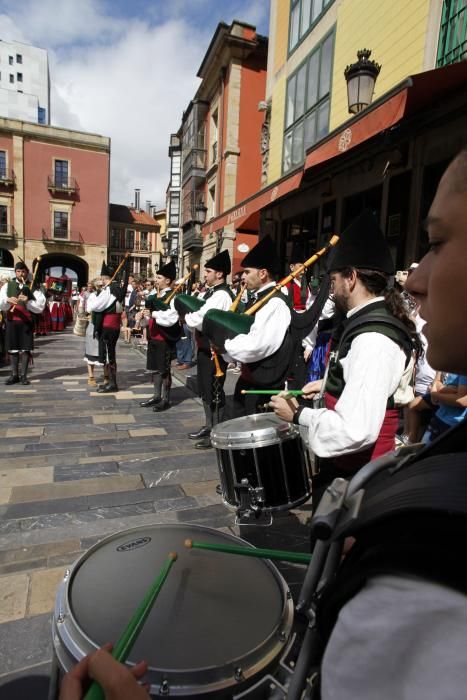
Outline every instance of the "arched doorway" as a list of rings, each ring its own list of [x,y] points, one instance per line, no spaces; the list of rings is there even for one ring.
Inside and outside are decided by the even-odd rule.
[[[10,268],[14,267],[14,258],[11,252],[8,250],[0,247],[0,267],[3,267]]]
[[[38,279],[42,281],[45,279],[46,271],[54,267],[63,268],[68,268],[76,273],[78,284],[78,288],[85,286],[88,280],[89,270],[88,263],[83,259],[75,255],[64,253],[52,253],[42,255],[40,259],[38,274]]]

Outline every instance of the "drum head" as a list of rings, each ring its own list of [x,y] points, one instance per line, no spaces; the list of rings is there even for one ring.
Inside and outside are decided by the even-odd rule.
[[[135,663],[142,659],[147,661],[151,670],[149,680],[157,685],[166,680],[171,688],[170,694],[184,694],[183,690],[193,684],[203,686],[233,682],[234,669],[240,666],[247,675],[249,668],[263,666],[281,651],[279,635],[287,637],[291,623],[291,604],[284,581],[273,566],[264,560],[184,547],[184,539],[189,538],[206,542],[248,544],[241,540],[209,528],[184,525],[162,525],[123,532],[99,543],[76,564],[67,587],[65,605],[78,629],[98,647],[108,641],[117,641],[148,588],[157,576],[169,552],[176,551],[178,556],[128,660]]]
[[[298,427],[279,418],[273,412],[256,414],[225,421],[215,426],[211,433],[211,440],[214,447],[222,449],[228,448],[233,449],[243,449],[247,447],[259,447],[278,443],[289,438],[294,437],[298,434]]]

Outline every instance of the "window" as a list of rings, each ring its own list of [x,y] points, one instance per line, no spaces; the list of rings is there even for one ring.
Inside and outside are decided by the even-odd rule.
[[[170,192],[170,200],[169,207],[170,205],[169,218],[169,226],[179,227],[180,200],[180,192]]]
[[[286,172],[302,163],[307,149],[327,134],[329,129],[329,118],[331,83],[331,76],[334,42],[334,33],[332,32],[315,48],[305,61],[289,79],[287,84],[285,112],[285,129],[283,153],[283,172]]]
[[[209,188],[208,204],[208,208],[207,217],[208,220],[216,216],[216,186],[214,185]]]
[[[463,0],[444,0],[442,14],[438,47],[437,62],[438,67],[467,59],[467,3]]]
[[[7,173],[7,169],[6,164],[7,163],[6,156],[6,151],[0,151],[0,179],[2,179],[6,178]]]
[[[9,74],[9,81],[10,83],[14,83],[14,76],[13,74]]]
[[[1,233],[5,233],[7,232],[8,220],[8,209],[6,205],[0,205],[0,231]]]
[[[13,56],[9,56],[9,65],[13,65],[14,61]]]
[[[68,212],[56,211],[54,213],[54,224],[53,237],[57,239],[68,239]]]
[[[144,251],[148,251],[149,249],[149,239],[148,232],[143,230],[140,234],[140,250]]]
[[[120,229],[111,229],[110,236],[110,247],[112,248],[119,249],[121,246],[121,233]]]
[[[289,52],[292,52],[296,47],[311,30],[321,18],[333,1],[334,0],[291,0],[291,7],[289,31]]]
[[[22,55],[20,54],[16,54],[16,63],[18,64],[22,64]]]
[[[17,81],[19,82],[23,82],[23,74],[18,72],[17,75]]]
[[[135,234],[134,230],[125,230],[125,248],[128,249],[132,250],[134,247]]]
[[[38,107],[38,123],[41,124],[46,124],[46,109],[41,107]]]
[[[177,153],[172,156],[171,165],[171,186],[176,187],[180,187],[181,160],[181,154]]]
[[[54,164],[54,181],[55,187],[64,188],[68,188],[68,179],[69,165],[68,161],[55,159]]]

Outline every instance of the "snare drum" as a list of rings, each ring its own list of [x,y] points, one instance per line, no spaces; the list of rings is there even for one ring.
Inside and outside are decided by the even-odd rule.
[[[183,545],[186,538],[212,543],[249,545],[243,540],[206,527],[179,524],[175,525],[158,525],[124,531],[101,541],[79,559],[60,585],[57,595],[53,623],[54,649],[61,672],[66,672],[87,654],[109,641],[116,643],[138,605],[171,551],[176,551],[178,556],[128,659],[131,665],[145,658],[149,666],[147,681],[151,686],[151,696],[169,695],[179,697],[233,697],[243,692],[277,667],[290,637],[293,620],[293,605],[287,585],[270,561],[198,549],[187,550]]]
[[[253,504],[262,510],[277,511],[291,509],[303,503],[310,498],[311,492],[309,473],[309,455],[303,448],[303,443],[298,427],[279,418],[273,413],[262,413],[234,419],[216,425],[211,432],[211,441],[216,450],[221,482],[221,487],[226,504],[242,510],[242,491],[248,487]]]

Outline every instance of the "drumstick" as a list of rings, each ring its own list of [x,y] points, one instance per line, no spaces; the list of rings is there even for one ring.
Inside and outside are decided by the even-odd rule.
[[[273,395],[284,394],[284,398],[287,398],[297,396],[303,396],[303,390],[285,390],[287,389],[275,390],[270,389],[268,390],[241,390],[241,394],[256,395]]]
[[[210,543],[204,542],[196,542],[188,538],[184,543],[186,548],[196,548],[222,552],[224,553],[242,555],[246,556],[304,564],[308,565],[311,559],[311,554],[300,552],[293,552],[281,550],[254,548],[243,546]]]
[[[118,661],[122,663],[126,661],[137,638],[142,629],[173,564],[177,558],[177,553],[170,552],[157,577],[146,592],[143,599],[128,623],[122,635],[112,650],[111,655]],[[104,695],[101,687],[97,682],[93,682],[83,700],[104,700]]]

